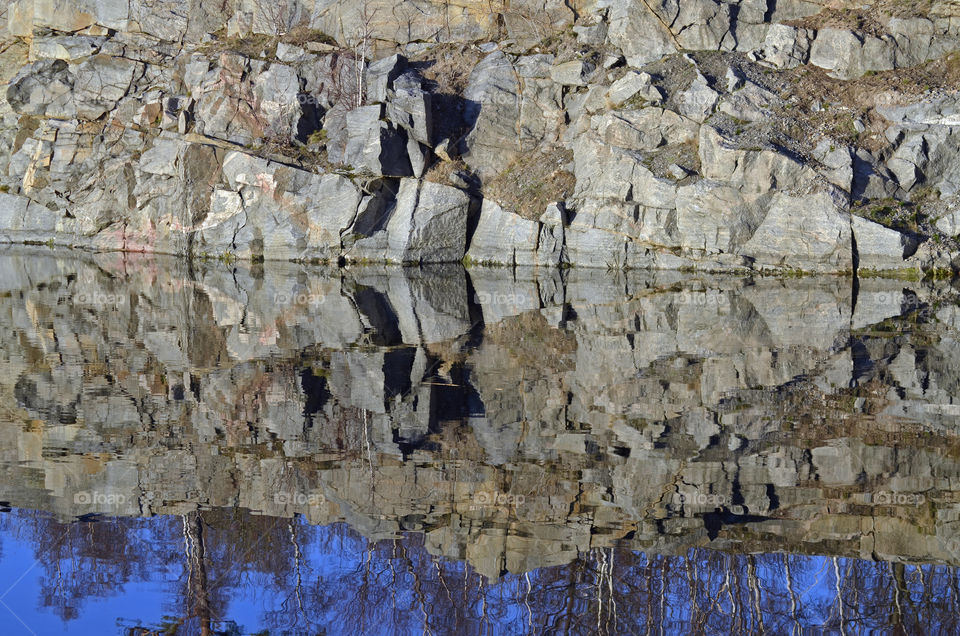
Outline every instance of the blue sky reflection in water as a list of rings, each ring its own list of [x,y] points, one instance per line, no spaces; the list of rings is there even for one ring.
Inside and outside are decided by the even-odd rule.
[[[176,623],[181,633],[202,633],[206,619],[214,633],[422,633],[639,633],[662,626],[665,633],[734,632],[806,633],[813,629],[854,633],[893,630],[896,625],[910,633],[954,633],[958,626],[958,569],[943,565],[906,565],[857,559],[771,553],[736,555],[701,548],[676,556],[652,556],[617,548],[590,550],[571,563],[487,580],[465,563],[428,555],[420,535],[409,534],[373,545],[342,524],[320,527],[292,520],[202,511],[209,561],[206,587],[193,584],[184,525],[197,514],[59,524],[44,514],[14,510],[3,515],[1,568],[7,606],[4,633],[142,633]],[[237,542],[264,531],[270,554],[249,555],[236,567],[221,567],[249,548]],[[205,617],[195,615],[198,603],[209,606]]]

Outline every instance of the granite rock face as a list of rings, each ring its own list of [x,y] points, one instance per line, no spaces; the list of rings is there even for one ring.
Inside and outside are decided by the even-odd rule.
[[[936,2],[923,14],[881,9],[846,24],[833,4],[795,0],[777,3],[694,1],[685,3],[528,1],[500,4],[381,0],[212,3],[178,0],[52,2],[21,0],[9,3],[0,68],[0,241],[231,258],[438,263],[463,260],[494,264],[609,268],[853,272],[859,269],[950,270],[960,253],[954,209],[960,197],[960,103],[948,80],[935,90],[916,91],[909,82],[928,64],[951,74],[950,55],[960,48],[960,15],[952,3]],[[818,93],[848,95],[832,106]]]

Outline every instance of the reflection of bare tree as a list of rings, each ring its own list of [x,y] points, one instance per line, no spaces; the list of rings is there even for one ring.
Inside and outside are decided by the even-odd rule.
[[[186,551],[188,560],[187,607],[187,617],[197,619],[200,635],[207,636],[211,633],[211,614],[203,526],[203,521],[200,512],[196,511],[182,517],[187,547]]]
[[[164,629],[177,634],[215,634],[230,631],[230,600],[256,595],[274,600],[274,609],[264,614],[262,628],[288,633],[394,632],[399,633],[548,632],[601,634],[663,632],[800,634],[811,630],[838,633],[873,631],[957,633],[960,602],[957,567],[915,566],[854,559],[781,554],[738,555],[696,548],[681,556],[658,556],[611,548],[595,548],[568,564],[490,580],[477,575],[468,564],[431,555],[419,533],[371,543],[343,525],[317,529],[296,519],[272,519],[239,511],[203,510],[175,517],[62,524],[40,514],[13,513],[0,518],[0,531],[35,545],[41,588],[40,603],[68,622],[81,614],[85,599],[121,597],[125,583],[149,579],[170,568],[183,572],[179,582],[171,587],[173,620]]]
[[[170,562],[162,549],[170,537],[167,528],[157,523],[155,542],[143,546],[137,535],[146,525],[145,520],[135,519],[102,520],[95,522],[66,524],[56,521],[46,514],[29,512],[0,516],[0,530],[32,543],[37,567],[40,571],[41,606],[52,610],[66,621],[77,617],[84,600],[90,598],[108,598],[117,593],[131,580],[142,580],[148,578],[152,569]]]

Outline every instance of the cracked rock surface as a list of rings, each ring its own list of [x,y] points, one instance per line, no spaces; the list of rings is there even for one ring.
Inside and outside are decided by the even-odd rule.
[[[203,3],[189,0],[57,3],[17,0],[7,7],[0,69],[0,241],[222,258],[417,263],[470,262],[634,269],[855,273],[861,270],[952,271],[960,264],[956,214],[960,193],[959,13],[955,3],[936,1],[921,13],[883,3],[868,15],[811,0],[764,3],[751,0],[516,2],[494,7],[478,2],[370,0],[366,13],[352,3],[299,0],[276,7],[267,2]]]

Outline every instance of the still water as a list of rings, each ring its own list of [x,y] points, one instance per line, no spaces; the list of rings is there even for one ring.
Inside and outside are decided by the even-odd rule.
[[[958,633],[960,625],[960,291],[950,284],[878,279],[721,277],[684,273],[371,268],[333,269],[287,264],[184,263],[173,259],[18,250],[0,252],[0,619],[4,634],[389,634]]]

